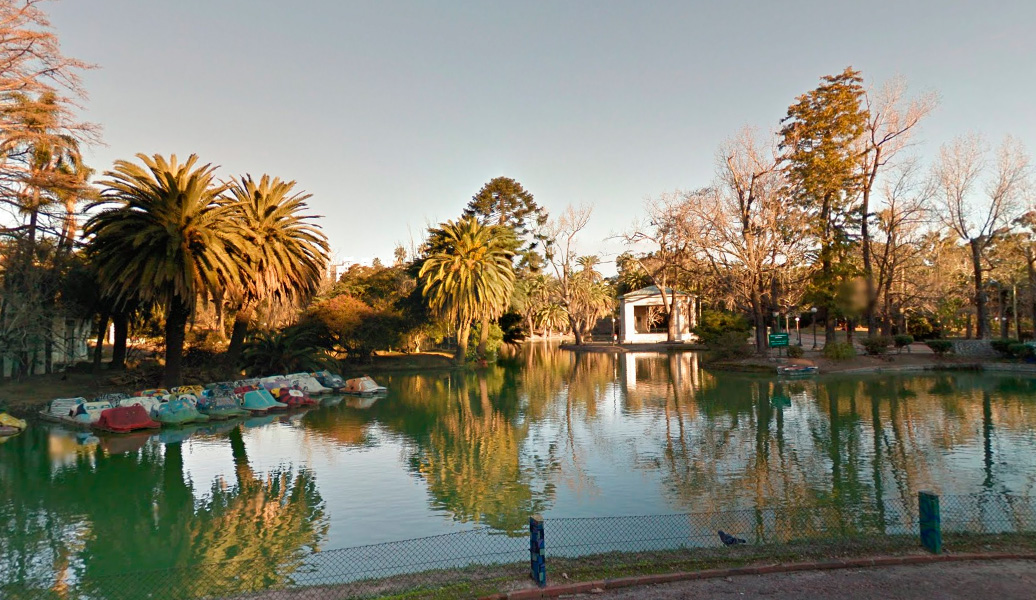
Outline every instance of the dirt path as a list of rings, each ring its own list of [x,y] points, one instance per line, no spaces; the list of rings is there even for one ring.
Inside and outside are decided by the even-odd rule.
[[[697,580],[573,596],[609,599],[665,600],[688,598],[741,598],[845,600],[858,600],[876,598],[896,600],[947,600],[983,598],[995,598],[999,600],[1028,599],[1036,598],[1036,561],[1012,560],[947,562],[929,564],[739,576],[720,579]]]

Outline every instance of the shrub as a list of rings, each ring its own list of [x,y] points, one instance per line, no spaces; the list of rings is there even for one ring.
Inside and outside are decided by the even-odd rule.
[[[468,349],[466,358],[473,361],[477,359],[484,358],[491,361],[495,360],[498,352],[504,342],[504,332],[496,323],[490,322],[485,352],[485,356],[478,356],[478,345],[481,333],[481,323],[477,321],[470,330]]]
[[[1036,356],[1036,350],[1030,345],[1023,343],[1010,344],[1009,350],[1012,357],[1022,359],[1031,358]]]
[[[948,340],[937,339],[935,340],[927,340],[926,345],[937,355],[942,356],[952,351],[952,342]]]
[[[836,360],[848,360],[856,356],[855,350],[852,344],[847,342],[831,342],[826,344],[823,350],[823,354],[825,358]]]
[[[896,348],[901,351],[904,347],[908,347],[914,342],[914,338],[910,335],[901,334],[894,336],[893,341]]]
[[[802,358],[804,355],[804,350],[800,345],[787,346],[787,354],[789,358]]]
[[[709,345],[710,352],[711,350],[717,359],[735,359],[744,358],[750,356],[754,353],[752,347],[748,345],[747,341],[746,332],[728,331],[718,335]]]
[[[908,328],[913,334],[916,340],[923,341],[939,338],[942,334],[942,327],[938,320],[931,316],[916,314],[910,314],[907,319],[907,324]]]
[[[699,325],[693,331],[703,343],[711,348],[720,337],[729,332],[735,332],[741,334],[742,338],[746,337],[751,328],[747,320],[742,315],[713,310],[704,310]]]
[[[290,326],[278,331],[257,331],[246,343],[242,353],[242,358],[246,371],[250,375],[269,375],[279,373],[307,372],[325,369],[336,369],[335,361],[326,351],[327,340],[325,330],[311,324],[300,324]]]
[[[990,344],[995,351],[1002,357],[1008,357],[1012,356],[1011,347],[1019,343],[1019,340],[1008,338],[1003,338],[999,339],[994,339],[990,341]]]
[[[868,355],[876,356],[886,354],[890,345],[892,344],[892,339],[884,335],[878,335],[865,338],[862,342],[864,349]]]

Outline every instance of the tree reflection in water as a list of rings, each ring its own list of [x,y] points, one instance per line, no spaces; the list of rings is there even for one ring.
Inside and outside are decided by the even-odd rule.
[[[52,472],[47,459],[31,464],[10,465],[0,456],[0,473],[4,473],[0,502],[0,516],[10,525],[22,521],[24,534],[0,539],[0,589],[16,598],[19,589],[49,589],[58,596],[82,594],[117,599],[138,588],[140,583],[116,574],[188,566],[194,567],[148,574],[150,585],[180,588],[189,581],[195,594],[218,596],[272,586],[286,582],[325,535],[328,521],[311,471],[278,468],[261,475],[251,470],[239,427],[229,431],[237,479],[230,483],[219,477],[199,500],[184,468],[182,443],[145,445],[139,451],[107,456],[80,455],[76,463]],[[25,434],[45,437],[49,431],[40,427]],[[39,457],[26,453],[14,456]],[[92,459],[90,467],[81,463]]]
[[[377,542],[399,539],[406,525],[386,533],[362,526],[384,511],[386,523],[398,516],[371,499],[385,498],[432,534],[457,530],[456,523],[488,525],[510,535],[524,535],[529,515],[586,516],[744,510],[752,522],[742,534],[762,540],[820,528],[845,532],[899,527],[915,505],[917,490],[977,494],[975,519],[1019,518],[1004,501],[1007,494],[1036,495],[1036,465],[1018,458],[1036,449],[1036,382],[1028,378],[963,372],[916,376],[827,376],[805,380],[710,372],[694,354],[574,353],[536,342],[500,364],[474,370],[384,376],[390,395],[373,402],[347,402],[314,410],[288,423],[251,421],[247,434],[238,426],[205,439],[205,450],[225,459],[223,476],[190,453],[196,440],[163,445],[152,439],[138,448],[135,440],[77,443],[75,436],[36,426],[0,447],[0,517],[14,535],[0,536],[0,595],[13,598],[20,585],[72,596],[90,579],[97,597],[113,597],[125,581],[106,577],[111,573],[191,565],[193,574],[208,573],[201,592],[219,596],[280,584],[302,574],[307,555],[329,537],[332,515],[337,538]],[[343,491],[325,502],[317,489],[316,476]],[[380,486],[403,480],[391,493],[412,494],[399,503]],[[362,477],[387,467],[403,477]],[[365,516],[355,516],[346,507],[360,506]],[[176,440],[176,431],[162,434],[165,441]]]

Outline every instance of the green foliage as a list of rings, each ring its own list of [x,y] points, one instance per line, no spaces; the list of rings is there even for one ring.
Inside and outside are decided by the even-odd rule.
[[[240,279],[240,286],[229,291],[238,305],[247,306],[270,297],[289,302],[296,302],[314,295],[323,276],[328,258],[328,246],[326,238],[318,226],[310,222],[316,216],[304,214],[310,194],[294,191],[295,182],[263,175],[257,183],[249,174],[232,180],[227,190],[228,197],[232,199],[230,217],[240,223],[247,245],[237,248],[240,262],[245,265],[246,275]]]
[[[937,339],[941,337],[943,333],[941,324],[934,316],[922,314],[911,313],[907,318],[907,328],[917,341],[923,341],[931,339]]]
[[[881,335],[875,335],[863,339],[862,344],[866,353],[873,356],[877,356],[886,354],[890,345],[894,342],[889,336]]]
[[[302,323],[324,330],[330,345],[348,353],[349,357],[354,360],[368,359],[375,351],[388,349],[400,345],[406,325],[404,317],[396,311],[389,309],[376,309],[368,305],[361,300],[348,295],[339,295],[314,304],[303,314]]]
[[[1010,338],[1003,338],[1001,339],[994,339],[990,341],[990,344],[995,351],[1002,357],[1008,357],[1012,356],[1011,347],[1019,343],[1019,340]]]
[[[848,360],[856,357],[856,351],[852,344],[847,342],[833,342],[825,344],[823,351],[823,357],[834,360]]]
[[[804,355],[804,350],[802,346],[794,345],[786,347],[787,353],[788,358],[802,358]]]
[[[866,126],[869,115],[863,102],[865,94],[860,73],[847,67],[841,74],[823,77],[820,86],[797,98],[782,121],[780,146],[793,202],[808,218],[809,233],[818,240],[820,269],[815,270],[809,301],[828,309],[829,316],[851,316],[853,301],[851,284],[855,270],[848,256],[852,241],[850,233],[857,217],[854,204],[862,183],[859,161],[858,141]]]
[[[486,226],[473,217],[466,217],[456,222],[450,221],[430,230],[429,241],[430,254],[424,261],[419,271],[422,292],[432,313],[455,326],[460,333],[461,341],[458,345],[456,360],[461,363],[465,359],[467,337],[471,322],[486,315],[495,319],[507,309],[515,281],[515,272],[511,261],[515,251],[513,232],[508,227]]]
[[[246,372],[250,375],[267,375],[320,370],[324,369],[337,370],[335,362],[327,353],[325,349],[327,344],[326,333],[321,327],[310,324],[300,324],[277,331],[260,331],[247,341],[243,350],[242,357]]]
[[[369,266],[354,264],[342,273],[332,289],[331,296],[348,295],[359,299],[373,308],[384,309],[397,304],[416,288],[416,278],[402,265],[387,267],[380,265]]]
[[[751,328],[747,320],[742,315],[712,309],[703,311],[701,319],[697,327],[693,331],[703,343],[712,348],[713,344],[724,334],[730,332],[739,333],[742,337],[746,337]]]
[[[528,336],[528,332],[525,327],[523,315],[517,312],[509,311],[502,315],[498,320],[499,326],[503,334],[503,343],[513,345],[525,340]]]
[[[532,240],[520,254],[524,265],[534,272],[539,270],[543,260],[533,250],[542,237],[538,232],[546,224],[547,214],[535,201],[533,195],[514,179],[503,177],[496,177],[485,184],[475,195],[464,210],[463,217],[475,217],[484,225],[509,227],[518,238]]]
[[[926,341],[926,345],[937,355],[942,356],[952,351],[952,342],[948,340],[936,339]]]
[[[914,337],[910,335],[901,334],[893,336],[893,341],[896,348],[901,350],[902,348],[910,346],[914,341]]]
[[[485,349],[485,358],[490,361],[494,361],[504,341],[504,333],[500,326],[490,321],[489,328],[489,333]],[[481,323],[477,323],[471,329],[469,336],[469,342],[467,356],[467,360],[474,360],[478,358],[477,353],[477,346],[481,333],[480,329]]]
[[[716,335],[709,344],[709,350],[717,359],[736,359],[745,358],[754,354],[754,348],[748,344],[747,337],[747,332],[743,332],[738,330],[726,330]]]
[[[1015,358],[1024,359],[1033,358],[1036,354],[1036,350],[1031,345],[1023,343],[1014,343],[1009,346],[1010,355]]]

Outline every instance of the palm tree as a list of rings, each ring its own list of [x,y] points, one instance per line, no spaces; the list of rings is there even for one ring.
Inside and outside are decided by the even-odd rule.
[[[282,181],[264,174],[258,183],[249,174],[231,182],[228,188],[234,213],[240,219],[251,250],[243,253],[242,259],[248,266],[249,276],[241,281],[241,286],[229,291],[231,306],[237,310],[227,355],[231,366],[239,362],[243,342],[255,308],[262,299],[269,298],[291,304],[300,302],[316,292],[328,262],[328,242],[318,225],[308,223],[316,216],[303,214],[309,194],[293,192],[295,181]]]
[[[511,260],[514,254],[512,237],[505,227],[481,225],[474,217],[465,217],[456,222],[448,221],[430,232],[429,246],[432,250],[419,271],[423,294],[433,312],[457,326],[458,346],[455,359],[458,364],[463,364],[467,351],[468,337],[473,320],[489,314],[489,318],[497,318],[508,305],[515,277]]]
[[[219,198],[225,186],[214,184],[212,165],[197,166],[197,156],[192,154],[183,164],[173,155],[169,160],[159,155],[149,156],[137,154],[143,166],[124,160],[116,161],[113,170],[106,172],[101,199],[88,208],[105,207],[85,224],[84,231],[91,239],[91,251],[103,294],[119,302],[136,299],[161,305],[165,310],[166,365],[163,381],[166,386],[179,385],[181,378],[181,363],[187,319],[192,315],[200,295],[218,297],[228,288],[239,286],[245,267],[240,249],[249,250],[250,242],[232,218],[232,208]]]

